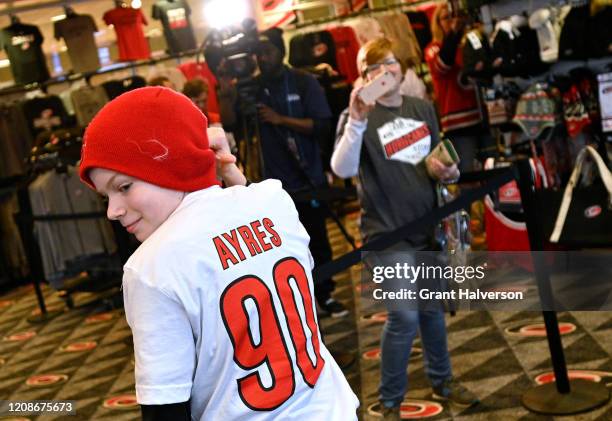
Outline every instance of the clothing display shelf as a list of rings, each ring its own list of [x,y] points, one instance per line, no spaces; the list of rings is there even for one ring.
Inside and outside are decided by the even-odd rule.
[[[558,7],[568,5],[574,7],[584,6],[589,1],[585,0],[530,0],[526,1],[506,0],[498,0],[481,6],[480,10],[485,28],[488,33],[492,32],[492,21],[514,15],[520,15],[524,13],[530,14],[536,10],[541,8],[554,7]]]
[[[87,82],[94,76],[127,70],[132,70],[133,76],[136,76],[136,68],[153,65],[170,60],[176,60],[179,65],[184,58],[197,57],[201,52],[201,48],[170,55],[167,54],[146,60],[142,60],[129,62],[120,62],[106,66],[94,72],[71,74],[58,76],[41,83],[34,83],[26,85],[17,85],[2,89],[0,89],[0,97],[7,95],[11,95],[38,90],[45,92],[49,86],[65,83],[70,83],[85,79]]]
[[[402,4],[395,4],[384,7],[380,7],[371,9],[364,9],[346,14],[337,16],[330,16],[325,18],[317,19],[305,22],[300,22],[282,27],[286,32],[290,32],[293,30],[298,30],[307,27],[310,29],[316,30],[318,26],[324,27],[327,24],[335,22],[341,22],[350,19],[362,16],[371,16],[392,11],[405,12],[415,10],[420,7],[438,3],[438,1],[426,0]]]
[[[25,250],[30,266],[30,273],[29,277],[35,292],[39,309],[39,312],[28,317],[28,322],[33,323],[44,322],[63,313],[64,309],[51,309],[46,305],[44,296],[40,284],[50,282],[45,277],[42,260],[41,250],[34,234],[34,222],[39,221],[64,221],[97,220],[106,218],[106,212],[85,212],[64,214],[38,215],[33,215],[32,204],[28,192],[28,186],[33,181],[35,174],[31,174],[21,179],[17,191],[20,211],[14,217],[24,243]],[[62,289],[58,291],[60,297],[65,301],[68,308],[74,308],[74,303],[70,294],[75,291],[79,291],[78,287],[84,282],[89,281],[89,276],[82,274],[66,278]],[[117,246],[117,255],[123,265],[131,252],[125,245],[127,233],[121,230],[114,223],[113,232]],[[116,287],[112,285],[104,285],[105,288]]]
[[[91,0],[57,0],[43,3],[38,2],[31,4],[23,5],[14,5],[18,2],[9,2],[13,4],[12,5],[1,10],[0,11],[0,15],[16,15],[22,13],[29,12],[46,8],[63,8],[70,4],[83,3]]]

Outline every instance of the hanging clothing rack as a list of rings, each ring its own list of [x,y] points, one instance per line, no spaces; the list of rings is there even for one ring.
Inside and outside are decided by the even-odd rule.
[[[422,6],[428,4],[435,4],[440,2],[436,0],[422,0],[424,1],[419,1],[408,4],[397,4],[371,9],[364,9],[346,14],[341,16],[332,16],[325,18],[317,19],[310,21],[286,26],[284,29],[288,31],[321,25],[332,22],[340,22],[361,16],[368,16],[380,13],[398,10],[403,12],[406,11],[415,10],[418,6]]]
[[[65,75],[55,77],[43,82],[30,84],[22,86],[17,85],[6,88],[0,90],[0,96],[9,95],[28,92],[41,89],[44,93],[48,87],[64,83],[72,83],[83,79],[87,81],[95,76],[126,70],[132,70],[139,67],[155,65],[155,64],[174,59],[178,61],[186,57],[197,56],[200,52],[200,48],[171,55],[166,55],[156,58],[145,60],[123,63],[116,63],[93,72]]]
[[[58,0],[56,1],[14,7],[14,2],[7,2],[8,4],[2,9],[0,9],[0,15],[12,15],[41,9],[46,8],[60,8],[70,4],[74,4],[88,1],[90,0]]]

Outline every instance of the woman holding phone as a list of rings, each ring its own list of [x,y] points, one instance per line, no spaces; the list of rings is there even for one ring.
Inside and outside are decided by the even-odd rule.
[[[360,49],[357,59],[358,68],[366,85],[387,71],[392,77],[391,86],[382,91],[373,104],[366,104],[362,98],[363,86],[357,87],[352,92],[348,111],[341,116],[338,126],[335,149],[331,161],[331,168],[339,177],[346,178],[358,175],[360,186],[358,190],[362,209],[361,230],[365,241],[375,240],[428,213],[436,206],[435,181],[450,182],[460,175],[456,164],[445,165],[431,152],[441,139],[435,110],[430,102],[401,94],[402,68],[392,51],[392,42],[384,37],[367,43]],[[381,358],[380,409],[385,420],[399,420],[401,403],[407,388],[406,372],[413,340],[420,329],[427,365],[426,372],[432,384],[434,397],[468,407],[478,401],[476,397],[453,379],[447,345],[444,313],[441,308],[422,310],[405,307],[389,309],[381,340]],[[432,250],[433,228],[426,232],[416,233],[380,255],[385,266],[393,266],[400,259],[413,259],[414,252]]]

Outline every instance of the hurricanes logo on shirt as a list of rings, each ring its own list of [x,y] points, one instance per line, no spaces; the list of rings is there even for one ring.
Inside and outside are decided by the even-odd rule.
[[[13,36],[11,39],[11,45],[14,46],[19,46],[22,50],[26,50],[29,49],[31,43],[33,43],[35,39],[34,35],[19,35],[17,36]]]
[[[431,141],[430,131],[428,126],[424,122],[407,118],[398,117],[392,121],[385,124],[377,129],[382,148],[386,158],[408,163],[415,165],[425,158],[430,151]]]
[[[176,29],[187,27],[187,22],[185,10],[184,8],[178,8],[172,9],[167,11],[167,15],[169,24],[169,28]]]

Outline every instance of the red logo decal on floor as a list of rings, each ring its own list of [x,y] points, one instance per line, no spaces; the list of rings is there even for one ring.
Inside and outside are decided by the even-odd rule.
[[[370,360],[379,360],[381,352],[379,348],[378,348],[371,350],[367,351],[362,354],[363,359]]]
[[[70,344],[66,346],[59,348],[64,352],[78,352],[85,351],[93,349],[97,347],[97,342],[95,341],[89,341],[85,342],[79,342]]]
[[[592,370],[568,370],[568,379],[582,379],[595,382],[602,382],[607,385],[612,385],[612,372]],[[547,372],[539,375],[535,377],[535,382],[540,385],[556,381],[555,378],[554,372]]]
[[[15,302],[11,300],[0,300],[0,308],[4,308],[10,306]]]
[[[443,406],[436,402],[423,400],[407,399],[400,404],[400,415],[401,419],[416,419],[433,417],[439,414],[443,411]],[[373,416],[382,417],[382,415],[380,403],[374,403],[368,407],[368,413]]]
[[[526,337],[546,337],[546,331],[545,326],[542,322],[537,324],[533,324],[521,325],[513,327],[506,328],[505,330],[506,334]],[[562,336],[573,332],[578,328],[574,324],[565,322],[561,322],[559,325],[559,332]]]
[[[42,375],[37,375],[29,377],[26,381],[26,384],[30,386],[46,386],[64,382],[68,380],[68,376],[64,374],[44,374]]]
[[[53,312],[58,311],[62,309],[62,306],[47,306],[46,308],[47,312]],[[33,316],[37,316],[42,314],[42,312],[40,308],[35,308],[37,309],[32,310],[31,315]]]
[[[137,402],[135,394],[124,394],[126,395],[121,395],[106,399],[104,402],[103,406],[110,409],[134,409],[140,406]]]
[[[376,348],[365,352],[362,354],[362,358],[366,360],[380,360],[381,354],[381,348]],[[416,359],[421,357],[423,353],[421,347],[413,346],[411,351],[410,358],[411,360]]]
[[[36,336],[36,332],[34,331],[24,331],[26,332],[21,332],[15,333],[11,335],[6,336],[2,339],[5,341],[15,342],[18,341],[24,341]]]
[[[101,313],[91,316],[87,317],[85,320],[85,324],[89,324],[105,322],[113,319],[114,315],[111,313]]]

